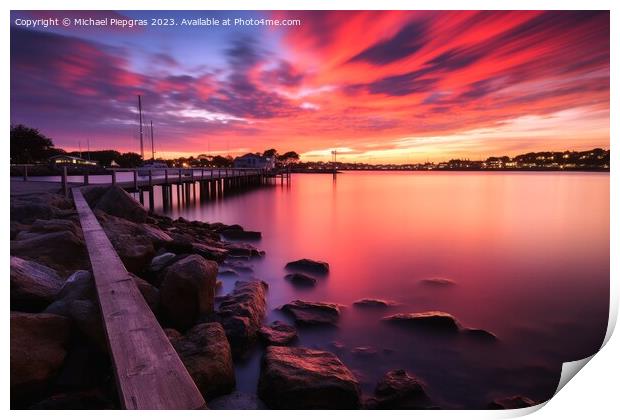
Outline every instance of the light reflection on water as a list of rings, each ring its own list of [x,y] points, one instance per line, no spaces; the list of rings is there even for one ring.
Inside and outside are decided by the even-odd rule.
[[[365,393],[370,393],[379,377],[388,369],[405,368],[425,381],[431,396],[440,407],[481,407],[497,396],[520,394],[536,399],[549,398],[558,383],[561,362],[582,358],[598,350],[606,329],[609,297],[609,174],[594,173],[496,173],[351,172],[340,174],[334,183],[330,174],[294,174],[290,186],[277,184],[225,196],[223,200],[196,200],[179,204],[173,191],[173,206],[164,212],[158,187],[154,195],[156,209],[171,216],[210,222],[236,223],[263,233],[263,239],[255,244],[268,253],[264,259],[253,261],[255,276],[269,282],[268,320],[288,319],[275,308],[294,299],[334,302],[347,306],[337,328],[301,329],[299,345],[332,350],[359,376]],[[434,337],[387,325],[379,319],[393,312],[440,310],[453,314],[466,326],[491,330],[501,339],[495,344],[482,343],[463,337]],[[305,257],[329,261],[332,272],[313,289],[296,289],[284,279],[286,262]],[[238,364],[238,390],[255,392],[261,352],[258,348],[244,364]],[[351,305],[355,300],[366,297],[398,300],[401,306],[383,311],[362,310]],[[431,287],[420,283],[421,278],[444,277],[456,281],[453,287]],[[364,358],[350,353],[357,346],[370,346],[378,349],[378,355]],[[224,293],[231,289],[236,278],[224,277]],[[335,340],[345,346],[340,351],[332,345]]]

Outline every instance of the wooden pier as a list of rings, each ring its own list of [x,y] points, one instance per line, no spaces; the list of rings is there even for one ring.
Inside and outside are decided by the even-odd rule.
[[[205,401],[167,337],[130,276],[82,194],[80,187],[72,189],[73,197],[80,221],[90,259],[112,362],[115,369],[116,379],[121,404],[124,409],[199,409],[205,407]]]

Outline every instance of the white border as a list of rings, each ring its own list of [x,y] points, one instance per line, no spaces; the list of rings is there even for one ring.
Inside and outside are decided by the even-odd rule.
[[[619,2],[594,0],[584,1],[525,0],[513,1],[471,0],[466,2],[455,0],[436,0],[429,2],[398,0],[371,1],[367,0],[297,0],[293,1],[277,0],[230,0],[219,2],[177,0],[173,3],[161,0],[142,1],[132,0],[90,0],[67,0],[52,2],[39,0],[3,1],[3,15],[7,23],[2,33],[3,64],[2,73],[4,97],[2,103],[5,130],[10,125],[9,102],[9,9],[72,10],[184,10],[300,10],[309,9],[348,10],[376,9],[391,10],[467,10],[492,9],[515,10],[538,9],[596,9],[611,10],[611,75],[617,74],[617,42],[620,38],[617,15]],[[293,412],[271,411],[247,413],[239,412],[180,412],[173,415],[183,417],[207,416],[213,418],[237,419],[249,415],[259,419],[288,419],[292,416],[298,419],[315,419],[319,416],[354,416],[363,420],[373,418],[377,415],[398,418],[412,417],[419,418],[499,418],[520,416],[535,411],[531,418],[549,419],[554,418],[580,419],[586,416],[596,418],[611,418],[618,410],[616,405],[619,344],[617,337],[610,339],[617,318],[618,308],[618,260],[611,258],[611,302],[610,321],[603,351],[598,354],[584,367],[577,380],[572,381],[541,410],[519,410],[496,412],[466,411],[410,412],[331,412],[301,411]],[[134,412],[36,412],[25,411],[11,413],[13,417],[29,419],[42,416],[48,419],[87,416],[97,418],[107,418],[111,416],[136,416]],[[616,166],[619,162],[616,136],[617,124],[611,117],[611,161],[610,190],[611,215],[619,214]],[[7,315],[2,321],[5,343],[1,350],[5,374],[0,393],[5,409],[9,409],[9,321]],[[6,195],[9,189],[8,159],[9,146],[6,139],[0,143],[0,153],[6,160],[3,166],[4,173],[0,179]],[[611,256],[619,255],[618,242],[619,227],[617,217],[611,219]],[[3,282],[5,308],[9,308],[8,278],[10,272],[5,259]],[[2,208],[3,238],[9,238],[9,209],[5,204]],[[618,105],[617,85],[612,75],[611,82],[611,104],[612,116]],[[6,259],[9,254],[9,241],[5,240],[1,246]],[[153,417],[166,418],[172,413],[149,413]]]

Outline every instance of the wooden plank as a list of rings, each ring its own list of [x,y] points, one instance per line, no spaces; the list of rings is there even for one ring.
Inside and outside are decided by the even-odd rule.
[[[115,370],[118,389],[122,406],[127,409],[196,409],[205,408],[205,402],[195,384],[161,327],[132,280],[101,226],[84,198],[80,188],[73,188],[73,196],[89,254],[110,351]]]

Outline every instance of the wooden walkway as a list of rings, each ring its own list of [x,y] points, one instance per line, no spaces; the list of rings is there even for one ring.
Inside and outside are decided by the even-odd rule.
[[[73,196],[89,254],[111,356],[115,371],[118,390],[122,407],[126,409],[198,409],[206,407],[205,401],[167,337],[137,288],[82,194],[80,188],[72,188]]]

